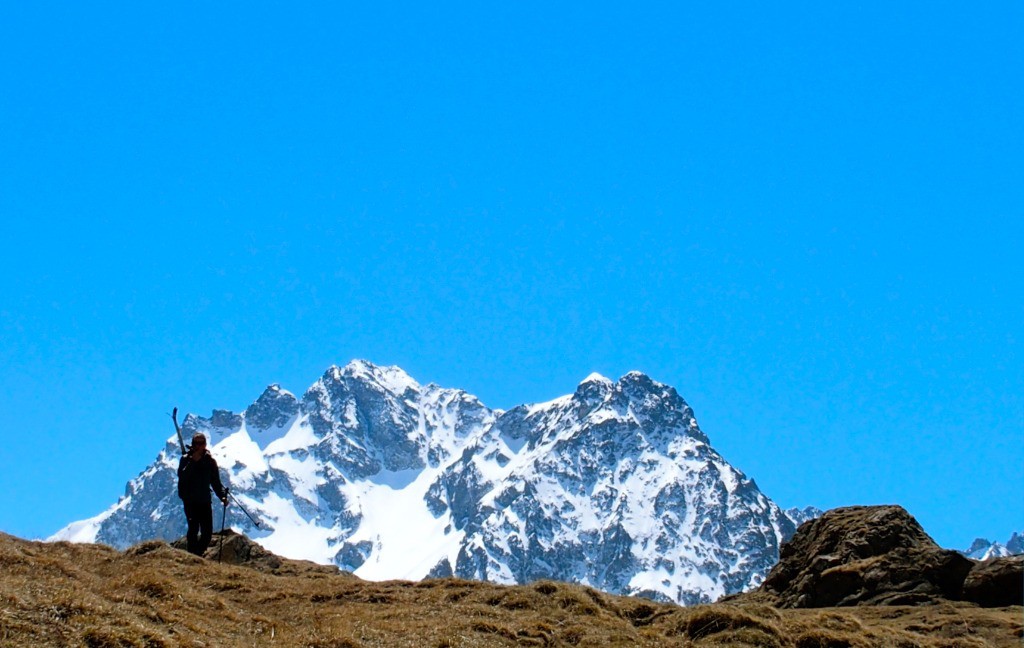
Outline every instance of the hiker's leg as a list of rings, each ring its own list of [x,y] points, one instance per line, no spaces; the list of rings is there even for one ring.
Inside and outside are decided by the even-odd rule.
[[[203,502],[197,506],[197,516],[200,529],[200,533],[198,541],[198,554],[203,555],[211,543],[213,520],[211,502]]]
[[[191,502],[183,501],[187,525],[187,531],[186,535],[187,545],[187,550],[192,554],[202,555],[203,550],[199,548],[200,536],[200,521],[197,512],[197,506],[195,502]]]

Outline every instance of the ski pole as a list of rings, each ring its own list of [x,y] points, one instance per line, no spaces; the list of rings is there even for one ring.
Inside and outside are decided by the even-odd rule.
[[[222,555],[223,549],[224,537],[226,526],[226,513],[228,504],[226,499],[223,504],[222,523],[222,528],[220,536],[220,540],[218,554],[218,562],[222,562]]]
[[[228,491],[228,496],[242,511],[252,522],[257,528],[260,528],[260,524],[246,509],[241,503],[234,495],[234,494]]]

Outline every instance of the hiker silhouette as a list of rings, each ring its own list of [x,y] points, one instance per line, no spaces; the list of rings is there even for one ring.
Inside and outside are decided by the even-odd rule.
[[[213,517],[210,493],[211,488],[226,507],[228,491],[221,483],[217,463],[207,449],[207,438],[201,433],[195,433],[192,438],[192,443],[187,453],[181,458],[178,469],[178,494],[183,503],[187,526],[187,548],[189,552],[202,556],[210,544],[212,537]]]

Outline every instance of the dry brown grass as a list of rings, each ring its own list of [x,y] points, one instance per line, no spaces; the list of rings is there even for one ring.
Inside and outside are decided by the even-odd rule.
[[[1022,646],[1022,608],[986,609],[952,603],[928,607],[865,607],[819,610],[781,610],[755,603],[728,603],[688,608],[608,595],[583,587],[545,580],[514,588],[454,579],[372,583],[306,563],[289,561],[274,569],[256,569],[207,561],[160,543],[147,543],[123,553],[102,546],[33,543],[0,534],[0,646],[170,647],[175,646],[306,646],[314,648],[532,646],[750,646],[806,648],[878,646],[892,648],[929,647]]]

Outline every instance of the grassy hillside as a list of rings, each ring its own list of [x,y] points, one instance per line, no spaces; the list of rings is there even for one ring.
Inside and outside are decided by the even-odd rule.
[[[159,542],[145,543],[122,553],[104,546],[29,542],[0,533],[0,646],[310,646],[320,648],[384,647],[569,646],[700,646],[729,645],[814,647],[865,646],[1022,646],[1022,611],[1021,607],[992,609],[952,603],[923,607],[866,607],[807,610],[779,610],[760,604],[721,604],[689,608],[603,594],[585,587],[546,581],[511,587],[453,579],[372,583],[316,564],[278,559],[235,565],[202,559]]]

